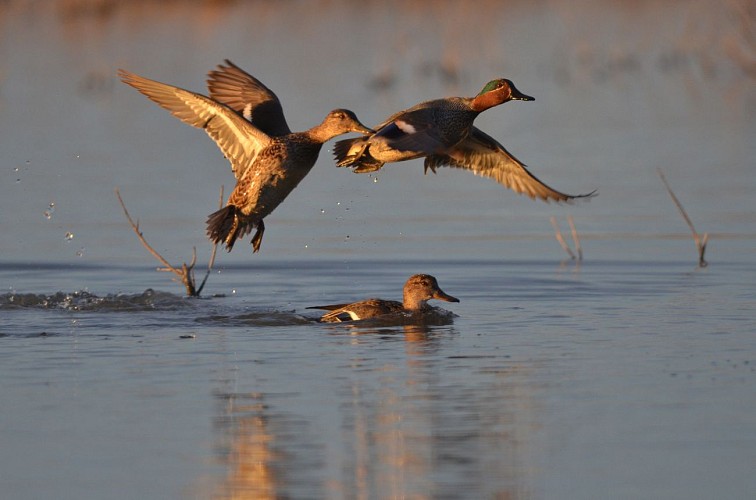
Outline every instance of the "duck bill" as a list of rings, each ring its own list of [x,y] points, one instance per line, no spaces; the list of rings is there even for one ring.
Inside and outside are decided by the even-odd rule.
[[[511,95],[510,100],[514,100],[533,101],[535,100],[534,97],[525,94],[521,92],[512,85],[511,87],[510,85],[511,91]]]
[[[359,123],[354,127],[353,126],[352,131],[364,134],[373,134],[374,130],[364,126],[363,124]]]
[[[461,302],[456,298],[447,294],[441,290],[439,289],[434,293],[433,298],[439,300],[450,302]]]

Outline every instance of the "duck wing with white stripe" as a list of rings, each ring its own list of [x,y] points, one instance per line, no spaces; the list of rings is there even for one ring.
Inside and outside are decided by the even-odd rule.
[[[430,107],[417,107],[394,115],[376,128],[376,133],[368,139],[371,143],[382,139],[387,146],[396,151],[409,152],[416,152],[423,155],[432,154],[446,149],[445,142],[435,122],[434,110]]]
[[[271,136],[280,136],[289,134],[291,131],[286,121],[280,101],[274,92],[257,79],[226,59],[224,64],[209,73],[207,83],[211,98],[228,106],[243,116],[260,130]]]

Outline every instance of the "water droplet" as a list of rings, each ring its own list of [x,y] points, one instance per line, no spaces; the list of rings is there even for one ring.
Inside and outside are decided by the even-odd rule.
[[[74,238],[74,234],[71,232],[67,232],[66,231],[65,238],[68,241],[70,241]]]
[[[19,167],[14,167],[13,171],[15,172],[19,172],[20,168],[19,170]]]
[[[85,248],[83,247],[76,252],[76,256],[81,258],[82,257],[83,257],[85,252]]]
[[[308,249],[308,245],[306,243],[304,246],[305,249]]]
[[[374,183],[378,183],[378,177],[376,177],[378,176],[374,177],[373,181]]]
[[[326,212],[325,209],[321,208],[320,212],[322,213],[320,214],[324,214]]]
[[[55,204],[54,202],[50,202],[48,206],[48,209],[43,212],[43,216],[44,215],[46,219],[50,220],[54,211]]]
[[[341,202],[337,202],[337,206],[340,206],[341,204]]]

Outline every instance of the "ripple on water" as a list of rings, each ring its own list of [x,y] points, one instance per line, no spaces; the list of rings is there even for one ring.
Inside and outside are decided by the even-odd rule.
[[[131,313],[161,313],[181,310],[180,318],[174,315],[161,315],[156,318],[149,315],[130,316],[131,323],[150,322],[158,321],[152,326],[176,326],[180,323],[186,325],[186,321],[205,325],[246,327],[253,326],[266,327],[303,325],[317,323],[317,318],[303,316],[292,310],[260,309],[251,309],[238,303],[228,304],[221,300],[192,298],[168,292],[148,289],[141,293],[131,294],[117,293],[100,296],[85,290],[47,294],[10,292],[0,295],[0,311],[33,312],[41,313],[59,311],[91,313],[99,313],[97,326],[105,328],[114,324],[122,326],[122,320],[108,320],[102,314],[130,312]]]

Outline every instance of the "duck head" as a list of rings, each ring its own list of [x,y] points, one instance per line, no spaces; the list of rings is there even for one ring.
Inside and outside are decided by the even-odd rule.
[[[513,100],[534,101],[534,98],[521,92],[516,88],[511,80],[502,78],[493,80],[487,83],[480,92],[473,100],[472,107],[475,111],[483,111],[491,107]]]
[[[336,136],[350,132],[358,132],[364,134],[370,134],[374,131],[365,126],[359,121],[354,112],[346,109],[333,109],[325,118],[320,126],[330,135],[328,139],[332,138]]]
[[[404,308],[411,310],[417,310],[425,307],[428,300],[435,299],[450,302],[459,302],[459,299],[445,293],[439,286],[435,277],[425,274],[418,274],[410,277],[404,287],[403,298]]]

